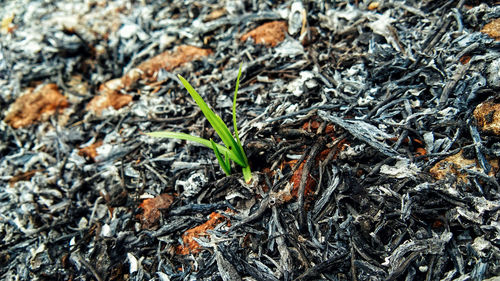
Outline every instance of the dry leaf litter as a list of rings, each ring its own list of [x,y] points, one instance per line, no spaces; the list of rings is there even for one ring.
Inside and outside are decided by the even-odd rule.
[[[208,1],[18,1],[4,1],[0,10],[0,280],[498,280],[500,273],[500,197],[499,172],[500,6],[494,1]],[[233,88],[240,62],[244,67],[237,104],[238,127],[252,168],[254,181],[245,185],[239,172],[225,178],[210,150],[185,141],[151,138],[141,133],[162,130],[180,131],[215,140],[219,139],[178,80],[177,74],[184,75],[227,124],[231,124]]]

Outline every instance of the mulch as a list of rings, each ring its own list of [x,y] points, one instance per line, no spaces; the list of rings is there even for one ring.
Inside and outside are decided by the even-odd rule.
[[[0,280],[450,280],[498,280],[500,275],[500,199],[499,169],[500,144],[500,5],[494,1],[451,0],[447,1],[196,1],[140,2],[80,0],[69,3],[58,1],[6,1],[0,11]],[[242,68],[236,111],[239,134],[252,170],[252,182],[246,183],[237,164],[229,177],[220,168],[212,150],[188,141],[152,138],[144,133],[163,130],[187,133],[220,142],[219,138],[176,76],[180,74],[187,79],[231,130],[234,87],[240,64]]]

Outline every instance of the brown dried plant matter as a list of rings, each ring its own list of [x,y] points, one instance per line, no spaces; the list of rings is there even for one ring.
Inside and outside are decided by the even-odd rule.
[[[66,97],[61,94],[56,84],[45,84],[34,89],[30,88],[10,106],[8,113],[4,120],[6,123],[15,129],[28,126],[37,122],[44,120],[58,111],[60,112],[69,105]]]
[[[99,156],[98,155],[97,148],[101,146],[103,142],[104,141],[100,140],[88,146],[82,148],[78,151],[78,155],[91,158],[91,159],[95,161],[95,157]]]
[[[481,32],[486,34],[488,35],[497,41],[500,41],[500,18],[496,18],[498,19],[494,19],[485,25],[481,30]]]
[[[224,7],[217,9],[213,10],[207,15],[203,18],[204,22],[207,22],[215,20],[227,14],[225,7]]]
[[[458,153],[450,156],[438,162],[431,168],[429,172],[435,179],[440,180],[445,178],[453,174],[457,177],[458,183],[469,183],[468,175],[460,170],[466,168],[477,171],[481,171],[478,161],[475,159],[469,159],[465,158],[462,150]],[[488,161],[492,168],[488,175],[493,177],[499,169],[499,164],[498,159],[490,159]]]
[[[331,124],[327,124],[321,130],[330,137],[336,144],[331,147],[327,147],[323,149],[311,160],[305,159],[300,163],[296,160],[285,161],[281,163],[280,170],[284,171],[287,166],[295,170],[291,177],[288,185],[283,189],[277,192],[273,195],[276,200],[281,203],[284,203],[299,197],[299,189],[302,182],[305,178],[303,196],[308,197],[314,194],[317,183],[317,179],[305,168],[307,161],[314,161],[312,165],[315,170],[321,164],[332,159],[336,159],[339,153],[347,147],[347,141],[343,139],[336,141],[335,132],[335,127]],[[321,126],[319,122],[315,121],[309,121],[302,125],[302,130],[307,131],[317,132]],[[303,178],[305,171],[307,176]],[[272,172],[268,175],[272,176]]]
[[[146,199],[138,206],[143,209],[143,213],[136,216],[142,222],[142,227],[146,229],[152,227],[157,223],[160,218],[162,209],[168,209],[173,202],[174,198],[172,195],[166,194],[161,194],[153,198]]]
[[[14,187],[15,183],[19,182],[20,181],[29,181],[36,173],[37,172],[41,172],[45,170],[41,169],[34,169],[36,170],[32,170],[25,172],[21,172],[10,178],[8,182],[10,187]]]
[[[101,93],[92,99],[87,106],[87,110],[95,112],[99,114],[106,108],[111,107],[118,109],[128,105],[132,100],[132,96],[125,94],[119,92],[124,89],[129,90],[138,80],[144,80],[151,83],[156,82],[157,74],[160,69],[164,69],[170,71],[186,63],[214,53],[209,49],[204,49],[192,46],[182,45],[171,51],[167,51],[141,63],[137,67],[132,69],[120,78],[110,80],[101,85],[99,91]]]
[[[174,51],[167,51],[160,54],[140,64],[137,68],[143,73],[141,78],[146,78],[156,80],[156,75],[159,69],[164,69],[170,71],[188,62],[198,59],[202,57],[207,56],[213,53],[213,51],[209,49],[204,49],[192,46],[186,45],[182,45],[177,47]],[[126,75],[121,79],[126,79]],[[123,84],[127,85],[126,80]]]
[[[131,102],[133,97],[130,95],[119,93],[116,88],[110,87],[115,81],[119,81],[120,79],[109,80],[106,84],[100,86],[100,94],[94,97],[87,105],[87,110],[95,112],[99,114],[105,109],[111,107],[117,110],[127,105]]]
[[[245,34],[241,37],[241,41],[246,41],[250,36],[256,44],[264,44],[268,46],[274,47],[280,43],[285,39],[285,34],[288,30],[287,23],[283,21],[273,21],[264,24],[256,28]]]
[[[478,124],[477,124],[480,129],[486,132],[495,134],[496,135],[500,135],[500,104],[496,103],[492,101],[487,101],[478,105],[474,111],[473,114]]]
[[[204,223],[200,225],[188,230],[182,235],[183,245],[179,245],[176,250],[177,254],[184,255],[199,253],[201,249],[200,245],[193,239],[202,236],[207,236],[206,230],[214,229],[216,225],[229,220],[219,213],[214,212],[209,215],[209,219]]]

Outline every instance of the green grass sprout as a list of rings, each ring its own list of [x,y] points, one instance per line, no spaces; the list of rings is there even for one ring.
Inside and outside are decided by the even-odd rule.
[[[234,137],[226,125],[218,115],[214,113],[187,80],[180,75],[177,76],[186,89],[197,104],[209,122],[221,139],[225,146],[217,144],[211,139],[209,140],[183,133],[166,131],[160,131],[147,133],[145,134],[154,137],[179,139],[197,142],[213,150],[221,168],[227,176],[231,174],[231,166],[230,159],[243,168],[241,169],[245,180],[248,184],[252,178],[251,170],[245,153],[240,141],[237,128],[236,115],[236,105],[237,95],[241,73],[242,64],[240,64],[234,95],[232,111],[233,117]]]

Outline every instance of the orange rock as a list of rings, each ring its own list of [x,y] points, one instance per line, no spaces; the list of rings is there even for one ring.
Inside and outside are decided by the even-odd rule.
[[[161,194],[153,198],[146,199],[138,206],[143,209],[143,213],[136,216],[140,220],[144,228],[149,228],[158,222],[161,215],[161,211],[160,210],[169,208],[173,201],[173,196],[168,194]]]
[[[498,19],[494,19],[485,25],[481,30],[481,32],[486,34],[493,38],[497,41],[500,41],[500,18],[496,18]]]
[[[45,120],[48,116],[52,115],[58,111],[60,112],[69,105],[65,96],[60,93],[56,84],[45,84],[34,89],[32,88],[28,89],[25,94],[20,97],[10,106],[9,111],[4,120],[9,125],[15,129],[28,126],[36,122]]]
[[[274,47],[285,39],[285,34],[288,30],[287,23],[283,21],[273,21],[264,24],[258,27],[243,35],[240,40],[244,42],[250,37],[253,39],[256,44],[264,44],[268,46]]]
[[[500,104],[495,103],[491,101],[487,101],[482,103],[477,106],[473,113],[474,116],[477,121],[479,128],[486,132],[493,133],[500,136]]]

